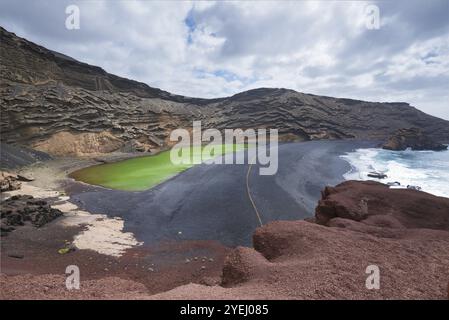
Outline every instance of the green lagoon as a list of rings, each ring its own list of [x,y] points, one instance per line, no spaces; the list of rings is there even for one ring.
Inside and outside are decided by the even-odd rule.
[[[194,166],[194,160],[187,164],[173,164],[170,159],[170,149],[151,156],[143,156],[116,162],[92,166],[74,172],[69,176],[76,180],[84,182],[89,184],[102,186],[107,188],[131,191],[140,191],[148,189],[168,179],[185,170]],[[203,162],[225,154],[240,151],[245,149],[247,145],[241,144],[222,144],[216,146],[215,151],[208,154],[203,154],[205,146],[190,147],[190,151],[191,159],[201,160]]]

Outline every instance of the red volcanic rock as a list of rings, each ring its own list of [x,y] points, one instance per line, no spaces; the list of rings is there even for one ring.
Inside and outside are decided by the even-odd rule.
[[[330,220],[334,218],[343,218],[358,221],[362,221],[366,224],[382,227],[426,228],[433,229],[449,230],[449,199],[432,195],[427,193],[413,190],[403,189],[389,189],[389,187],[381,183],[370,181],[347,181],[335,187],[326,187],[322,194],[322,199],[320,200],[315,213],[317,223],[324,225],[328,225]]]
[[[224,286],[230,286],[245,282],[256,276],[264,273],[269,266],[269,262],[258,252],[250,248],[242,247],[237,247],[232,253],[228,255],[224,263],[223,271],[222,284]]]
[[[152,297],[158,299],[370,299],[446,299],[449,274],[449,200],[414,190],[391,190],[381,183],[349,181],[332,188],[328,186],[323,192],[323,197],[316,210],[316,223],[304,221],[278,221],[269,223],[256,230],[253,237],[254,248],[237,248],[226,260],[223,275],[223,286],[206,287],[194,284],[186,285]],[[380,287],[377,291],[366,288],[367,266],[376,265],[380,271]]]
[[[280,221],[270,223],[258,229],[255,236],[256,249],[247,248],[244,254],[253,257],[261,254],[270,257],[268,261],[257,259],[245,259],[243,270],[258,270],[258,272],[239,272],[236,276],[240,280],[225,287],[219,286],[209,287],[192,284],[179,287],[153,297],[155,299],[446,299],[447,282],[449,278],[449,235],[447,231],[424,229],[390,229],[395,237],[383,237],[372,232],[366,234],[363,228],[388,229],[379,227],[367,226],[360,222],[351,221],[361,227],[358,231],[335,227],[328,227],[303,221]],[[377,265],[380,270],[380,290],[370,290],[365,287],[367,276],[366,270],[369,265]],[[231,270],[239,270],[240,259],[228,261],[227,270],[224,274],[227,278],[232,277]]]
[[[41,274],[37,275],[25,274],[21,274],[13,276],[7,276],[4,274],[0,274],[0,286],[2,289],[0,293],[0,300],[20,299],[27,300],[43,299],[88,300],[94,300],[103,299],[107,300],[122,299],[144,299],[148,297],[146,287],[142,284],[129,280],[116,277],[107,277],[99,279],[83,279],[81,283],[80,290],[67,290],[66,285],[66,276],[58,274]]]
[[[302,236],[298,238],[298,232],[301,232],[309,227],[310,222],[298,221],[293,221],[286,223],[282,221],[276,221],[268,224],[261,228],[257,229],[253,236],[253,243],[254,249],[261,253],[266,259],[271,260],[275,259],[281,256],[290,254],[293,252],[296,254],[305,255],[314,250],[315,245],[313,235],[309,235],[305,231]]]

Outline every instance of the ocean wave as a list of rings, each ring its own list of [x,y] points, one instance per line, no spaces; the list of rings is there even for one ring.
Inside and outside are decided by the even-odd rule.
[[[359,149],[341,156],[345,160],[351,165],[351,170],[344,175],[345,180],[373,180],[380,181],[384,183],[393,182],[400,182],[403,186],[410,185],[420,186],[423,191],[439,196],[449,197],[449,151],[436,152],[432,151],[392,151],[372,148],[370,149]],[[377,171],[386,174],[389,178],[379,180],[368,177],[368,173],[372,171]]]

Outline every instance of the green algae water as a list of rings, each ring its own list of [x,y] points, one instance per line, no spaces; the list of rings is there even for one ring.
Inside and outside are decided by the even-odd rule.
[[[89,184],[101,186],[112,189],[131,191],[140,191],[148,189],[164,181],[189,168],[194,166],[194,163],[184,164],[173,164],[170,159],[170,149],[151,156],[144,156],[106,164],[96,165],[73,172],[70,176],[76,180],[84,182]],[[201,154],[205,147],[190,147],[190,151],[191,159],[201,159],[203,162],[225,154],[240,151],[247,147],[243,144],[223,144],[216,147],[215,152],[208,155]]]

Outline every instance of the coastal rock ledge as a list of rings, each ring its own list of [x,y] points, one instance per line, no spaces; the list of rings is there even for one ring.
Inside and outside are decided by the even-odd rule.
[[[410,128],[408,129],[400,129],[396,131],[382,147],[384,149],[396,151],[403,151],[410,147],[412,150],[421,151],[427,150],[434,151],[440,151],[447,150],[447,146],[435,141],[430,137],[426,135],[418,128]]]

